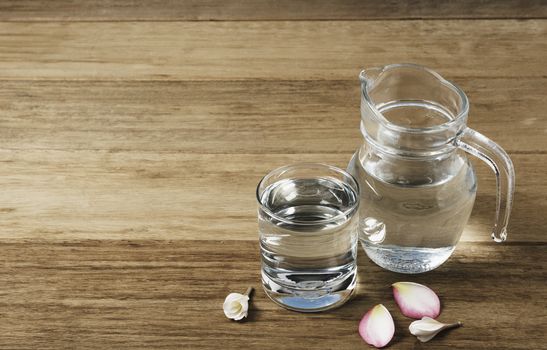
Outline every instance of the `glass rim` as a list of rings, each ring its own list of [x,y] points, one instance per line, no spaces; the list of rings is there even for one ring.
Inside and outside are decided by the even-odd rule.
[[[462,101],[462,105],[461,109],[453,119],[439,125],[417,128],[412,128],[398,125],[387,120],[376,107],[368,92],[370,85],[366,78],[367,69],[361,71],[359,75],[361,82],[364,86],[361,90],[363,97],[373,112],[375,119],[390,129],[397,132],[416,133],[429,133],[442,132],[448,129],[454,125],[465,123],[465,119],[469,112],[469,101],[467,95],[454,83],[446,79],[434,70],[422,65],[410,63],[397,63],[395,64],[390,64],[380,67],[369,68],[368,70],[375,69],[380,69],[380,74],[388,70],[400,68],[406,68],[424,72],[432,75],[442,84],[448,87],[458,95]]]
[[[282,222],[293,225],[311,226],[321,224],[329,223],[340,219],[341,218],[346,217],[358,208],[360,201],[360,189],[359,184],[353,175],[342,169],[328,164],[316,162],[300,162],[279,167],[272,170],[262,177],[256,188],[256,199],[260,209],[266,213],[271,217]],[[341,213],[331,218],[312,222],[292,221],[279,216],[274,213],[262,203],[260,187],[265,181],[275,173],[282,173],[294,168],[305,168],[307,167],[317,167],[333,171],[350,179],[353,183],[353,184],[343,179],[343,182],[349,185],[356,194],[355,199],[356,197],[355,203]]]

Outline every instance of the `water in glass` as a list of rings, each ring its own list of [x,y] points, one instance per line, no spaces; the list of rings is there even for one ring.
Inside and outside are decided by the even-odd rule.
[[[332,177],[313,177],[311,178],[288,178],[274,182],[265,187],[259,197],[259,228],[262,263],[262,279],[266,291],[273,300],[287,308],[302,311],[321,311],[341,304],[350,296],[355,286],[356,276],[356,255],[358,219],[355,213],[359,195],[349,184]]]

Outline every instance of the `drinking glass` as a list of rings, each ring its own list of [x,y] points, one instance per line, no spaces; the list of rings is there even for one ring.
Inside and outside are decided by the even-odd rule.
[[[349,299],[356,285],[356,262],[358,231],[358,217],[359,189],[356,180],[344,170],[325,164],[303,163],[281,167],[272,171],[261,180],[257,188],[259,236],[262,265],[261,271],[263,286],[268,296],[276,303],[288,309],[304,312],[322,311],[339,306]]]

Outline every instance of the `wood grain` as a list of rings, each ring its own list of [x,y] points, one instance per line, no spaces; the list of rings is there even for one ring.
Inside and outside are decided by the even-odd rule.
[[[38,0],[10,0],[0,3],[0,20],[19,21],[42,21],[61,20],[66,21],[99,20],[103,21],[182,20],[290,20],[385,19],[404,19],[427,18],[447,19],[454,18],[547,18],[547,2],[543,0],[520,1],[516,0],[483,0],[479,1],[469,0],[454,0],[450,1],[420,0],[414,1],[342,0],[334,2],[325,0],[255,0],[251,1],[231,0],[222,1],[218,0],[155,1],[133,0],[124,0],[112,2],[101,0],[86,0],[80,1],[56,0],[45,2]]]
[[[545,53],[547,49],[547,20],[480,20],[416,21],[259,22],[127,22],[77,23],[73,22],[49,23],[0,23],[0,60],[2,64],[0,79],[113,80],[211,80],[276,79],[294,80],[354,79],[361,68],[400,62],[414,62],[439,70],[448,77],[546,77]]]
[[[0,147],[7,149],[142,151],[201,153],[282,153],[343,153],[348,157],[363,142],[359,131],[360,113],[360,88],[357,78],[349,81],[262,81],[198,82],[78,82],[4,81],[0,83],[0,128]],[[547,119],[544,115],[547,90],[547,78],[502,78],[494,79],[469,77],[454,79],[469,96],[471,103],[469,125],[496,141],[510,153],[547,153]]]
[[[16,151],[2,150],[0,154],[1,171],[0,214],[3,223],[0,227],[0,238],[5,242],[48,238],[53,241],[93,239],[158,239],[181,240],[195,239],[214,240],[257,240],[255,188],[261,177],[275,167],[300,161],[323,162],[345,167],[352,154],[290,154],[282,155],[260,154],[199,154],[142,152],[76,151],[58,151],[38,150]],[[547,190],[546,176],[536,165],[547,163],[547,155],[513,155],[517,174],[517,191],[510,229],[510,241],[545,242],[546,217],[538,214],[547,210],[544,194]],[[466,241],[489,241],[495,208],[495,179],[489,168],[477,163],[479,191],[473,214],[462,239]]]
[[[547,93],[547,4],[545,0],[371,1],[239,0],[135,1],[9,0],[0,2],[0,261],[0,349],[267,349],[366,349],[356,330],[359,319],[373,304],[384,303],[394,316],[397,332],[390,349],[537,349],[545,347],[547,318],[546,266],[547,121],[545,97]],[[358,294],[340,309],[318,314],[298,314],[281,309],[269,301],[261,289],[254,188],[261,177],[276,166],[301,161],[319,161],[344,167],[361,140],[359,133],[359,87],[356,77],[361,68],[397,62],[412,62],[427,65],[459,84],[471,99],[470,126],[498,142],[509,152],[517,170],[517,190],[506,244],[489,242],[495,202],[495,178],[484,164],[474,160],[480,186],[472,216],[453,257],[436,271],[416,276],[404,276],[381,270],[360,252]],[[444,322],[463,321],[464,327],[438,336],[433,342],[423,345],[407,332],[410,321],[402,316],[391,298],[390,283],[405,279],[429,285],[441,296],[443,311],[439,319]],[[243,292],[249,285],[257,288],[248,320],[244,324],[227,321],[220,306],[228,292]]]
[[[461,320],[465,326],[436,337],[433,343],[421,344],[406,330],[411,320],[401,315],[391,296],[390,284],[401,280],[401,275],[387,272],[374,265],[361,253],[359,259],[359,282],[356,296],[342,308],[319,314],[300,314],[281,309],[268,300],[260,286],[258,246],[256,242],[147,240],[93,241],[59,243],[37,242],[2,244],[3,268],[0,272],[1,285],[11,287],[3,290],[0,298],[2,345],[15,344],[20,348],[137,349],[144,348],[165,349],[169,348],[206,349],[218,348],[219,340],[224,348],[268,348],[274,346],[280,349],[344,349],[367,348],[356,332],[358,323],[364,312],[376,303],[384,303],[395,319],[397,330],[391,349],[493,349],[538,349],[544,347],[545,335],[540,325],[545,321],[544,311],[547,306],[547,294],[544,286],[546,275],[543,260],[546,245],[524,245],[460,244],[451,259],[436,271],[413,277],[414,281],[427,284],[439,294],[443,304],[440,320],[447,322]],[[230,321],[223,316],[221,304],[229,292],[244,291],[249,285],[256,288],[248,320],[242,324]]]

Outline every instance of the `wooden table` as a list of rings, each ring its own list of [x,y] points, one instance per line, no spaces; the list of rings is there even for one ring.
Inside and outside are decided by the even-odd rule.
[[[537,349],[546,347],[547,113],[547,1],[366,1],[240,1],[234,0],[180,1],[13,1],[0,1],[0,235],[2,267],[0,271],[0,348],[138,349],[367,349],[357,332],[358,321],[372,305],[383,302],[393,313],[397,329],[391,349]],[[260,286],[254,189],[261,176],[277,166],[298,161],[320,161],[344,167],[359,143],[359,69],[397,62],[413,62],[429,66],[460,85],[471,99],[470,126],[497,141],[511,154],[517,172],[517,187],[508,243],[494,244],[489,236],[494,214],[495,180],[489,169],[476,161],[479,190],[473,214],[454,256],[437,271],[409,277],[382,270],[360,253],[358,294],[340,309],[318,314],[300,314],[281,309],[268,300]],[[436,290],[443,301],[442,321],[463,321],[465,325],[422,345],[407,330],[410,320],[401,315],[392,299],[389,284],[403,279],[424,283]],[[257,288],[247,322],[232,322],[223,317],[222,301],[229,292],[243,292],[249,285]]]

